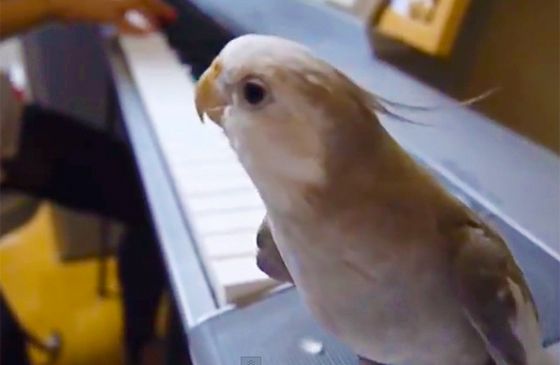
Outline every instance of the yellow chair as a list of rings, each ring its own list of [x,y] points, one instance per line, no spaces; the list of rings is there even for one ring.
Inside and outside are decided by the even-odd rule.
[[[97,289],[98,262],[94,259],[83,260],[71,262],[61,262],[56,252],[57,231],[52,218],[52,206],[48,203],[41,203],[40,207],[27,224],[4,235],[0,240],[0,285],[3,292],[23,327],[40,339],[48,339],[55,331],[59,334],[63,344],[60,352],[55,359],[51,359],[54,364],[100,364],[109,365],[122,363],[121,344],[121,307],[119,297],[114,296],[104,297],[99,296]],[[42,351],[37,351],[37,346],[30,346],[31,357],[34,364],[43,364],[49,361]],[[116,263],[112,257],[109,261],[109,285],[118,291],[116,277]],[[37,341],[30,338],[32,344]]]

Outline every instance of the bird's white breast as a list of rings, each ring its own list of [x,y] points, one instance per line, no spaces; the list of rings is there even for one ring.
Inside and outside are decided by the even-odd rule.
[[[287,141],[277,141],[264,130],[265,126],[256,125],[249,118],[241,113],[231,113],[225,118],[224,131],[239,160],[254,183],[265,203],[269,202],[276,207],[285,211],[289,211],[300,198],[297,191],[292,190],[293,184],[301,184],[322,185],[325,179],[324,170],[320,162],[321,158],[318,154],[301,157],[295,149],[286,148]]]

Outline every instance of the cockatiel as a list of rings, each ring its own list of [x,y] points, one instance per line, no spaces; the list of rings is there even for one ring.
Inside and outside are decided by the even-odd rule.
[[[319,322],[329,331],[351,347],[362,358],[377,363],[397,365],[547,365],[555,362],[544,350],[535,304],[522,273],[501,237],[465,206],[448,193],[403,150],[381,125],[375,113],[385,110],[375,97],[358,86],[335,68],[315,57],[303,45],[273,36],[245,35],[229,42],[198,81],[195,102],[200,118],[206,116],[221,127],[264,202],[268,214],[260,232],[266,236],[268,228],[277,247],[260,247],[282,257],[268,270],[281,279],[293,281],[304,302]]]

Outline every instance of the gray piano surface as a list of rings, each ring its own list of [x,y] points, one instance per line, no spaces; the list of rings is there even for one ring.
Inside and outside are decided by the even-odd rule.
[[[558,157],[475,112],[464,108],[445,109],[414,115],[415,120],[432,124],[429,128],[411,126],[388,120],[383,123],[400,143],[433,171],[443,183],[489,219],[504,235],[526,274],[540,310],[547,343],[559,341],[559,280],[560,275],[559,242],[560,201],[559,182],[560,162]],[[333,354],[348,354],[347,350],[323,333],[300,305],[292,289],[251,306],[204,320],[217,307],[207,282],[208,278],[192,240],[188,220],[178,202],[167,172],[165,157],[158,146],[119,49],[115,47],[110,50],[113,72],[122,109],[164,251],[175,295],[185,326],[192,335],[194,356],[202,363],[223,364],[238,364],[241,356],[263,356],[273,363],[342,363]],[[280,35],[307,44],[317,54],[346,72],[366,88],[388,98],[411,104],[436,105],[453,105],[452,100],[375,58],[371,52],[366,32],[356,20],[335,10],[299,0],[237,0],[234,7],[227,0],[191,0],[194,4],[235,34],[253,32]],[[309,333],[331,344],[334,350],[330,353],[328,346],[323,356],[310,358],[306,353],[289,352],[297,345],[268,342],[267,348],[262,339],[278,334],[286,324],[300,325],[299,334]],[[285,321],[267,315],[268,307],[284,308]],[[293,307],[269,304],[276,299]],[[221,352],[226,348],[229,354],[226,358]],[[253,324],[241,319],[252,318]],[[209,356],[216,362],[207,362]],[[253,315],[245,318],[247,311]]]

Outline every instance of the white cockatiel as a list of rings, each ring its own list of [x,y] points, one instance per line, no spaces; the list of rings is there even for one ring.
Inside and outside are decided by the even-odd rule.
[[[384,110],[375,98],[330,65],[313,56],[308,49],[296,43],[272,36],[245,35],[227,44],[198,82],[195,103],[201,119],[205,115],[222,128],[242,164],[258,190],[267,210],[267,222],[290,275],[278,275],[294,282],[306,305],[323,326],[353,349],[360,357],[374,362],[397,365],[490,365],[546,365],[555,363],[544,350],[535,305],[523,275],[501,237],[465,206],[448,193],[404,152],[379,123],[376,113]]]

